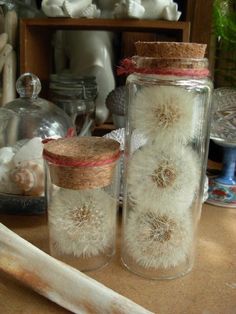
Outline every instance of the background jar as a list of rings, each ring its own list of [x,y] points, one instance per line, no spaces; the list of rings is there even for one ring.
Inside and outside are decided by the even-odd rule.
[[[83,271],[86,271],[99,268],[107,264],[115,252],[116,222],[118,199],[118,192],[119,182],[118,173],[119,143],[111,139],[95,137],[78,137],[72,138],[61,139],[49,142],[44,146],[44,158],[48,167],[48,212],[50,251],[53,256]]]
[[[125,266],[132,271],[142,276],[154,279],[173,278],[186,274],[192,269],[194,261],[197,226],[200,217],[204,184],[206,164],[208,153],[212,83],[208,76],[208,61],[204,59],[205,45],[180,43],[144,43],[138,42],[136,46],[138,55],[132,59],[129,67],[133,72],[127,79],[128,102],[127,111],[125,158],[125,187],[124,192],[122,260]],[[137,148],[137,138],[140,143]]]
[[[77,135],[82,136],[90,136],[95,124],[95,100],[97,96],[97,89],[96,78],[92,76],[86,76],[80,77],[69,74],[52,74],[50,77],[50,97],[53,102],[67,113],[72,119],[76,128]]]

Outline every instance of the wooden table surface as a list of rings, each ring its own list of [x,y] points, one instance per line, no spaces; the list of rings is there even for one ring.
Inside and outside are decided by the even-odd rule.
[[[194,269],[187,275],[181,278],[169,281],[152,281],[141,278],[124,269],[120,262],[120,246],[118,240],[116,256],[109,265],[98,271],[89,272],[88,275],[109,287],[138,303],[154,313],[169,314],[236,314],[236,209],[225,208],[204,204],[199,229],[196,259]],[[40,314],[69,313],[69,312],[36,293],[3,273],[0,273],[0,314]],[[12,230],[44,251],[48,252],[48,239],[47,222],[45,216],[16,216],[0,215],[0,221]]]

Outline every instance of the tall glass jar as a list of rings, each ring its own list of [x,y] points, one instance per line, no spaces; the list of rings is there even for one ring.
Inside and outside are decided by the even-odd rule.
[[[125,180],[123,208],[123,232],[122,261],[127,268],[139,275],[153,279],[171,279],[185,274],[191,270],[193,266],[197,228],[201,210],[206,164],[208,153],[212,83],[208,76],[208,61],[204,59],[205,45],[185,43],[137,42],[136,47],[138,55],[124,63],[127,69],[133,73],[128,76],[127,81],[128,102],[127,113],[125,155]]]
[[[60,139],[51,141],[45,144],[43,154],[47,164],[49,172],[48,179],[48,212],[50,252],[53,256],[77,268],[82,271],[86,271],[96,269],[106,265],[115,253],[116,223],[118,196],[119,179],[118,174],[119,143],[111,139],[95,137],[79,137]]]

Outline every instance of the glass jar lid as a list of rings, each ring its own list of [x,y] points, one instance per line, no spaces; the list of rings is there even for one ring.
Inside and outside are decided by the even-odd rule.
[[[178,76],[203,77],[207,77],[209,74],[207,58],[204,58],[206,48],[206,44],[176,42],[136,42],[135,46],[138,54],[129,59],[125,59],[121,62],[121,66],[118,70],[118,74],[126,74],[137,73],[145,75],[153,74],[171,76]]]
[[[14,142],[21,139],[27,139],[35,137],[39,137],[43,139],[50,137],[64,137],[67,133],[69,129],[74,128],[72,120],[64,111],[51,102],[38,97],[39,93],[41,90],[41,84],[39,78],[35,75],[31,73],[25,73],[20,76],[16,83],[16,88],[20,97],[6,104],[4,108],[12,111],[14,114],[8,125],[9,133],[11,138],[7,141]]]
[[[111,182],[113,177],[116,163],[120,155],[120,145],[116,140],[99,137],[75,137],[71,138],[52,140],[44,145],[43,156],[48,163],[51,178],[52,182],[58,186],[69,189],[80,189],[78,190],[95,188],[108,186]]]
[[[53,163],[64,166],[93,167],[107,164],[112,163],[118,159],[120,154],[120,144],[116,141],[112,139],[105,138],[99,137],[75,137],[71,138],[68,138],[53,140],[49,142],[44,145],[44,150],[43,154],[45,159]]]

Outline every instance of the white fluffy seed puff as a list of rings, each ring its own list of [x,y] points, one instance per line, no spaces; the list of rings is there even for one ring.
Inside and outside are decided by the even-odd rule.
[[[116,200],[110,197],[108,194],[101,190],[95,190],[91,191],[87,190],[72,190],[60,189],[54,197],[49,205],[49,221],[50,239],[51,245],[56,252],[64,254],[71,254],[78,257],[88,257],[95,256],[105,251],[107,248],[112,247],[115,236],[116,216]]]
[[[195,110],[196,96],[192,93],[180,87],[174,86],[152,86],[148,87],[143,87],[136,95],[132,108],[132,119],[133,127],[138,130],[146,137],[150,140],[153,140],[157,138],[168,142],[177,140],[184,143],[193,138],[195,131],[194,123],[198,123],[193,118]]]
[[[195,152],[191,148],[182,146],[177,144],[168,145],[164,143],[153,142],[145,145],[134,153],[129,163],[127,181],[128,197],[132,203],[141,203],[146,207],[151,209],[154,203],[165,212],[168,210],[184,212],[190,207],[200,182],[200,164]]]
[[[125,231],[125,247],[128,254],[135,260],[137,264],[147,269],[150,268],[168,268],[177,266],[185,262],[187,258],[192,253],[193,233],[193,229],[191,219],[188,213],[184,215],[177,213],[173,213],[169,212],[162,215],[156,207],[155,210],[145,210],[142,208],[135,208],[135,211],[130,212]]]

